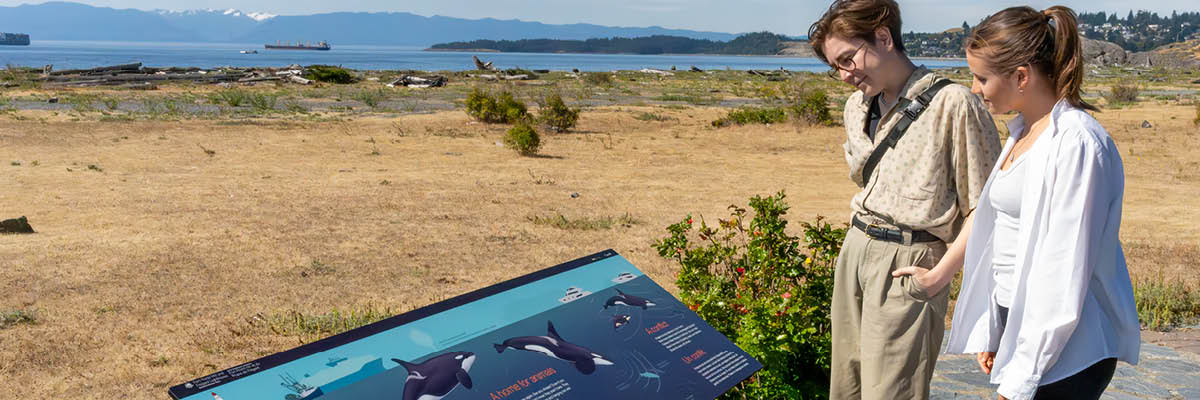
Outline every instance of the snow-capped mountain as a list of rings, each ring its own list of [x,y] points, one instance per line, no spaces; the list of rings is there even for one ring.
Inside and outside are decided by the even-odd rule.
[[[275,15],[258,12],[245,12],[235,9],[219,10],[207,9],[205,10],[187,10],[183,11],[161,10],[156,10],[152,12],[159,14],[171,24],[181,29],[193,32],[203,41],[212,41],[225,42],[234,41],[238,38],[250,32],[263,22],[272,19]]]

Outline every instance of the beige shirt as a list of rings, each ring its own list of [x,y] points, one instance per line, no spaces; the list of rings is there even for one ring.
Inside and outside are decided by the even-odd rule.
[[[847,135],[844,149],[852,181],[862,189],[851,201],[852,211],[864,222],[904,229],[925,230],[947,242],[952,242],[960,230],[964,217],[976,207],[985,183],[1000,153],[1001,145],[996,127],[983,102],[964,85],[952,84],[941,89],[916,121],[912,123],[895,148],[889,149],[876,166],[868,182],[862,182],[862,170],[870,154],[902,117],[901,109],[882,110],[882,116],[873,140],[868,136],[870,99],[858,91],[851,95],[845,106],[844,119]],[[938,78],[926,68],[920,66],[910,77],[901,92],[904,98],[915,99]]]

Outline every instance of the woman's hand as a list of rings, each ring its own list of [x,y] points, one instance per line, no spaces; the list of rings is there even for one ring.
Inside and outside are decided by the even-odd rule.
[[[993,365],[994,359],[996,352],[981,352],[977,354],[977,361],[983,373],[990,375]],[[1003,399],[1003,396],[1000,397]]]

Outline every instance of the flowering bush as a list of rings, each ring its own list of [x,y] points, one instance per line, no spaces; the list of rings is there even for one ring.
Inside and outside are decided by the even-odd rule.
[[[690,216],[666,228],[670,235],[654,243],[659,255],[677,261],[681,267],[677,280],[681,301],[764,365],[761,371],[725,395],[724,399],[802,399],[827,397],[831,343],[829,314],[833,285],[833,266],[845,233],[845,229],[834,229],[819,216],[814,224],[803,223],[804,239],[786,233],[787,221],[782,218],[788,209],[783,191],[771,197],[756,196],[750,199],[751,216],[744,207],[730,206],[730,219],[720,219],[715,227]]]

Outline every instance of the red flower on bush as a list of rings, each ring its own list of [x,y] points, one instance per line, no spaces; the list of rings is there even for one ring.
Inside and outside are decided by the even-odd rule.
[[[786,299],[790,298],[793,295],[789,292],[784,292],[786,293],[782,294],[782,297]]]
[[[742,274],[744,274],[745,270],[745,268],[743,267],[737,267],[736,270],[739,275]]]

